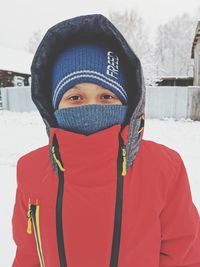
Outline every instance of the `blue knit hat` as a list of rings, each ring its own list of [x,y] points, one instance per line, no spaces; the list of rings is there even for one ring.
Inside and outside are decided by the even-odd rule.
[[[68,48],[61,53],[58,57],[54,63],[52,71],[52,102],[54,109],[57,109],[61,99],[64,93],[68,90],[74,86],[79,83],[87,82],[94,83],[103,87],[113,92],[121,100],[122,104],[127,104],[127,80],[125,76],[125,68],[122,61],[116,53],[107,47],[94,44],[90,43],[82,43]]]

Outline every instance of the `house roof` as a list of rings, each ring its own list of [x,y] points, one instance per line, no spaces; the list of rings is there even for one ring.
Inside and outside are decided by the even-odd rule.
[[[200,39],[200,19],[197,24],[197,25],[194,38],[192,46],[191,57],[192,58],[194,58],[194,50],[197,43]]]
[[[30,69],[33,57],[34,56],[30,53],[24,51],[18,50],[16,50],[0,46],[0,70],[3,70],[16,72],[26,74],[30,74]]]

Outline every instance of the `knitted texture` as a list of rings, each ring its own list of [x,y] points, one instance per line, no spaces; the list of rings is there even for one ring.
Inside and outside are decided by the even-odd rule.
[[[127,110],[127,106],[121,105],[110,105],[92,104],[90,105],[85,105],[74,107],[59,109],[54,112],[55,117],[59,126],[59,128],[72,131],[73,132],[80,133],[88,135],[107,128],[112,126],[116,124],[122,124],[125,119]]]
[[[59,55],[54,63],[52,71],[52,102],[54,109],[57,109],[60,101],[64,93],[71,88],[77,84],[85,82],[88,83],[94,83],[103,87],[111,91],[116,94],[123,104],[127,104],[127,80],[125,76],[125,68],[122,61],[116,53],[106,47],[101,46],[94,44],[81,43],[68,48]]]

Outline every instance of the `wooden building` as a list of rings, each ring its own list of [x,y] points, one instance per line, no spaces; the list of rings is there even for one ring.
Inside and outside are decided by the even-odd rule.
[[[3,70],[0,69],[0,87],[4,87],[19,86],[26,86],[30,85],[29,82],[30,75],[28,74],[24,74],[19,72],[15,72],[11,71]]]
[[[159,86],[192,86],[193,84],[193,77],[183,76],[165,76],[157,78],[156,84]]]
[[[193,85],[198,86],[200,86],[200,21],[198,21],[197,25],[193,42],[192,47],[192,51],[191,56],[194,60],[194,81]]]
[[[33,56],[32,54],[23,51],[19,51],[3,47],[0,47],[0,87],[21,86],[25,86],[30,85],[30,68]]]

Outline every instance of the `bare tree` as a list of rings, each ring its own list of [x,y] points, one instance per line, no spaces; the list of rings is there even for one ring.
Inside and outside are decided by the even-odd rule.
[[[142,17],[139,16],[135,10],[132,9],[128,11],[126,10],[122,13],[114,11],[110,11],[109,18],[114,25],[118,28],[125,38],[133,50],[139,58],[141,60],[144,71],[145,80],[147,84],[152,84],[155,78],[156,72],[155,60],[153,59],[154,55],[154,49],[153,45],[149,42],[149,30]]]
[[[155,55],[157,66],[157,75],[160,76],[166,75],[173,76],[187,76],[192,75],[192,67],[191,52],[192,42],[194,37],[195,25],[196,20],[186,13],[180,16],[177,16],[164,25],[160,25],[157,32],[156,43]]]

